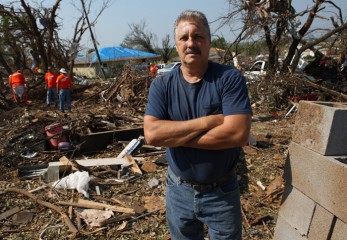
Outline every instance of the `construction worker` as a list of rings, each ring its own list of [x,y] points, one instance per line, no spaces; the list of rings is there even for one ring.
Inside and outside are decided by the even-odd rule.
[[[157,65],[153,64],[151,64],[150,67],[150,73],[151,77],[155,77],[158,69]]]
[[[20,103],[24,101],[25,101],[25,104],[27,104],[27,97],[25,83],[25,78],[21,70],[17,70],[17,71],[9,76],[9,80],[10,86],[12,90],[14,98],[14,102],[16,103]]]
[[[58,94],[56,90],[56,85],[57,75],[52,67],[48,67],[48,70],[44,77],[45,79],[45,87],[47,90],[47,94],[46,99],[47,107],[51,106],[50,105],[51,99],[53,94],[55,106],[56,108],[58,105]]]
[[[70,89],[72,86],[72,80],[67,74],[67,72],[65,68],[61,68],[59,72],[60,72],[60,74],[57,78],[56,84],[57,92],[59,92],[60,111],[63,112],[64,112],[64,106],[66,102],[68,112],[71,112],[71,100]]]

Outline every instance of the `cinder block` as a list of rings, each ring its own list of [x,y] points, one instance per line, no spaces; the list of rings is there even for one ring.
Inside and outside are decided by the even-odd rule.
[[[331,157],[333,156],[323,156],[300,145],[293,142],[289,145],[289,155],[286,162],[284,173],[284,177],[287,183],[292,185],[327,210],[345,222],[347,222],[347,209],[346,205],[347,187],[347,164],[340,161],[337,159],[346,160],[347,156]]]
[[[285,186],[285,191],[282,198],[282,201],[278,215],[282,217],[288,224],[298,231],[301,236],[307,236],[309,230],[315,207],[315,202],[311,199],[306,196],[298,190],[289,185]]]
[[[297,143],[320,154],[329,156],[336,155],[347,155],[347,104],[345,103],[319,102],[300,101],[296,117],[292,140]]]
[[[331,240],[346,240],[347,238],[347,224],[343,222],[339,219],[337,219],[333,232],[331,238]]]
[[[313,240],[324,240],[328,239],[329,233],[333,223],[334,216],[328,211],[319,205],[317,203],[316,206],[312,220],[309,231],[308,238],[308,239]]]
[[[300,233],[295,229],[288,224],[285,220],[285,219],[280,216],[278,216],[277,223],[276,223],[274,235],[273,240],[303,240],[308,239],[305,237],[300,235]]]

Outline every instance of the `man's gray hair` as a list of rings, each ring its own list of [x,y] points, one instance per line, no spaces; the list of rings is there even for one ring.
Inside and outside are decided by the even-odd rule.
[[[179,22],[187,20],[193,19],[197,20],[201,22],[205,28],[207,33],[208,33],[210,40],[211,38],[211,36],[210,29],[208,21],[206,17],[202,12],[191,10],[186,10],[179,15],[175,22],[174,27],[174,36],[176,36],[176,30],[179,23]]]

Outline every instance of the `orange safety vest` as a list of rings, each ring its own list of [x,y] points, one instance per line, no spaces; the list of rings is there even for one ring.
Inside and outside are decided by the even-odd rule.
[[[60,89],[68,89],[70,88],[72,83],[72,79],[68,76],[63,74],[60,74],[57,79],[57,84]]]
[[[21,73],[16,72],[11,75],[10,76],[9,81],[11,86],[14,87],[19,86],[23,86],[25,83],[25,79],[23,74]]]
[[[152,73],[156,73],[158,69],[159,68],[155,65],[151,65],[150,68],[150,72]]]
[[[56,88],[56,86],[57,74],[53,72],[47,72],[45,75],[45,80],[47,84],[47,87],[50,88]]]

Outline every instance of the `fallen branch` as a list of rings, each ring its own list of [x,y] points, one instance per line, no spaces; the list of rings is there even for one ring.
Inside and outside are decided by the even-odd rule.
[[[133,222],[139,219],[150,215],[156,212],[161,210],[163,208],[158,208],[152,211],[141,215],[137,217],[133,218],[132,219],[128,221],[128,223]]]
[[[243,206],[241,206],[242,216],[244,220],[244,221],[246,224],[247,229],[249,229],[251,226],[249,222],[245,212]]]
[[[48,202],[46,202],[40,199],[36,196],[22,189],[13,188],[9,188],[5,190],[7,191],[5,192],[13,192],[21,194],[26,196],[32,199],[37,203],[50,209],[55,211],[61,215],[66,225],[73,234],[73,237],[77,237],[76,236],[79,231],[78,230],[71,221],[67,214],[63,211],[63,209],[55,205]]]
[[[118,222],[126,220],[131,218],[133,216],[129,214],[124,214],[119,216],[118,216],[108,219],[105,220],[100,223],[101,226],[104,226],[109,224]]]
[[[323,87],[312,82],[308,80],[303,79],[296,77],[295,80],[299,81],[312,87],[321,91],[325,92],[334,96],[338,98],[343,98],[341,99],[347,100],[347,95],[345,94],[334,91],[325,87]]]

